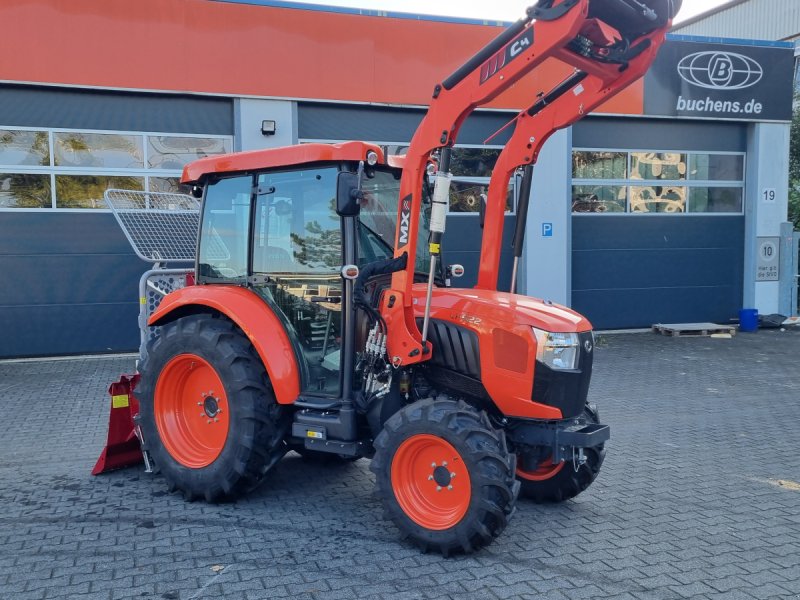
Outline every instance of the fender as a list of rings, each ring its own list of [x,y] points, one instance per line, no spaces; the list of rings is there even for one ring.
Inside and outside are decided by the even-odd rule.
[[[178,309],[194,306],[203,306],[212,308],[229,318],[239,326],[254,346],[266,369],[279,404],[293,404],[300,392],[299,370],[292,346],[281,322],[273,312],[256,294],[242,287],[223,285],[196,285],[182,288],[168,294],[148,320],[148,325],[154,326],[162,323]]]

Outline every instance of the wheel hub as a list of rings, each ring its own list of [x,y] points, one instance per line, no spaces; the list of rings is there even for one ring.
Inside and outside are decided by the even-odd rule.
[[[446,487],[450,485],[451,479],[451,472],[447,467],[443,466],[436,466],[433,471],[433,478],[437,485],[442,487]]]
[[[445,530],[457,525],[467,512],[470,504],[471,490],[469,471],[461,456],[454,446],[441,437],[429,434],[415,434],[403,441],[397,449],[392,462],[391,479],[395,497],[406,516],[419,525],[432,530]],[[452,483],[457,476],[458,486]]]
[[[217,416],[220,411],[218,401],[218,399],[210,395],[204,399],[203,405],[203,409],[205,413],[209,418],[213,418]]]
[[[222,381],[213,366],[206,359],[191,353],[184,353],[172,357],[163,368],[156,383],[154,398],[154,411],[157,430],[166,450],[173,459],[185,467],[196,469],[208,466],[218,458],[225,447],[230,423],[228,402]]]

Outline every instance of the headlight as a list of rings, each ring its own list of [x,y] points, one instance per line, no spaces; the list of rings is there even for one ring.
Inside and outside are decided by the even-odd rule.
[[[544,331],[536,328],[532,328],[536,338],[537,344],[536,359],[551,368],[558,370],[574,370],[578,368],[579,348],[579,342],[577,333],[557,333]]]

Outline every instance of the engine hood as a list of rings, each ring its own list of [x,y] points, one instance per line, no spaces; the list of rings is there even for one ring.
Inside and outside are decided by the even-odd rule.
[[[432,298],[432,317],[449,321],[477,325],[483,320],[512,325],[527,325],[553,332],[580,332],[592,330],[592,326],[588,319],[567,307],[539,299],[520,295],[488,290],[449,288],[434,288]],[[425,284],[416,284],[413,288],[413,300],[417,316],[423,316],[425,301]]]

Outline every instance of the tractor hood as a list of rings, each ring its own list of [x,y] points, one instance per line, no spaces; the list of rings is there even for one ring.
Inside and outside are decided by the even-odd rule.
[[[433,290],[431,314],[432,318],[475,326],[490,322],[512,325],[527,325],[551,332],[580,332],[592,330],[592,326],[588,319],[576,312],[564,306],[534,298],[503,292],[475,289],[437,288]],[[417,317],[423,317],[425,301],[425,284],[416,284],[413,289],[413,300]]]

